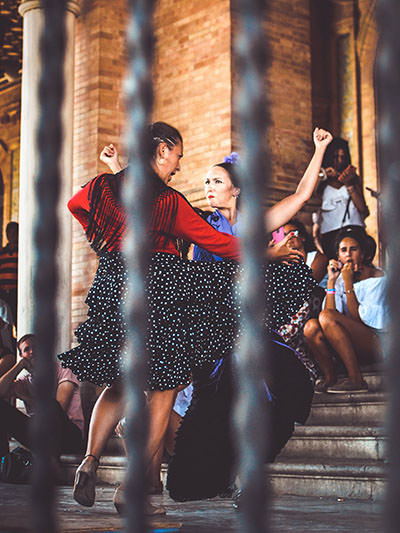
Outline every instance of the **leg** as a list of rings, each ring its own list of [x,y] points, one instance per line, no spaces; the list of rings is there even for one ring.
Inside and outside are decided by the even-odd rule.
[[[161,461],[162,457],[165,434],[168,426],[172,409],[176,396],[176,390],[167,390],[165,391],[151,391],[147,393],[147,404],[149,412],[149,431],[147,445],[147,454],[148,468],[149,472],[157,473],[159,479]],[[113,503],[120,514],[125,514],[125,505],[124,482],[114,492]],[[161,506],[154,506],[147,502],[145,512],[146,514],[151,515],[165,514],[165,509]]]
[[[374,334],[364,325],[360,322],[354,320],[334,310],[322,310],[319,320],[324,334],[328,341],[343,361],[346,367],[350,381],[355,385],[359,385],[363,382],[358,361],[358,355],[365,360],[372,360],[376,354],[376,342]]]
[[[171,456],[173,455],[174,451],[176,432],[183,418],[172,409],[169,422],[165,436],[161,445],[154,457],[149,470],[150,489],[149,494],[162,492],[162,483],[160,477],[162,461],[164,456],[164,450]]]
[[[95,405],[90,422],[88,440],[86,455],[84,459],[76,472],[73,495],[75,500],[82,505],[87,506],[93,506],[95,498],[95,475],[105,444],[123,415],[124,405],[121,382],[115,382],[112,386],[105,389],[99,397]]]
[[[118,422],[123,417],[124,409],[122,382],[116,382],[111,386],[103,390],[98,399],[93,410],[90,422],[86,454],[91,454],[100,459],[105,445],[115,428]]]
[[[83,452],[84,447],[82,434],[80,430],[68,417],[65,411],[57,401],[54,401],[55,409],[55,432],[54,453],[57,458],[64,453],[68,453],[79,454]]]
[[[177,394],[176,390],[168,390],[164,391],[150,391],[148,395],[149,421],[149,434],[147,446],[147,455],[149,464],[159,449],[164,439],[170,419],[171,413]]]
[[[315,359],[325,377],[323,386],[326,387],[336,382],[336,373],[331,355],[318,319],[309,319],[305,325],[304,330],[304,335]]]
[[[30,428],[29,430],[30,422],[30,418],[4,400],[0,398],[0,456],[6,455],[9,451],[8,442],[8,435],[12,436],[22,444],[29,448],[31,447]]]
[[[172,409],[170,420],[167,431],[165,441],[165,448],[169,455],[172,456],[174,452],[176,434],[182,422],[182,417]]]
[[[160,475],[161,471],[161,466],[164,453],[164,438],[158,450],[154,456],[149,468],[148,475],[148,481],[149,485],[148,494],[157,494],[162,493],[163,487],[161,481]]]

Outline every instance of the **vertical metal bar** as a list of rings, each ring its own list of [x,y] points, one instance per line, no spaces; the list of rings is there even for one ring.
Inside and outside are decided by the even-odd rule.
[[[35,309],[34,324],[34,331],[36,335],[35,385],[35,413],[33,429],[33,447],[35,454],[35,466],[33,484],[33,529],[38,533],[50,533],[57,530],[55,518],[54,501],[54,481],[52,477],[51,466],[52,440],[54,413],[54,367],[56,328],[56,316],[55,295],[57,288],[57,277],[55,256],[58,240],[57,206],[60,186],[60,174],[59,163],[62,141],[61,109],[63,100],[64,77],[65,27],[65,0],[43,0],[44,18],[43,34],[41,40],[42,74],[39,87],[39,98],[41,110],[37,141],[37,149],[39,153],[39,166],[35,192],[36,215],[35,220],[35,242],[36,252],[33,272]]]
[[[147,423],[143,392],[145,388],[147,372],[147,359],[145,341],[147,326],[147,309],[145,291],[145,279],[148,267],[149,251],[149,242],[146,222],[150,214],[148,181],[146,180],[150,167],[147,128],[150,121],[152,105],[152,70],[153,40],[152,21],[154,4],[153,0],[129,0],[130,17],[128,31],[129,70],[126,85],[126,99],[129,116],[127,138],[130,163],[129,172],[124,188],[124,197],[128,215],[128,234],[125,245],[125,254],[128,270],[128,296],[127,300],[128,338],[127,401],[129,463],[128,468],[127,499],[128,503],[127,528],[128,533],[141,533],[146,531],[144,508],[146,493],[146,460],[145,449],[147,434]]]
[[[384,214],[388,240],[389,270],[388,298],[392,325],[389,346],[387,350],[389,359],[389,388],[391,400],[389,410],[389,482],[386,502],[385,529],[386,533],[394,533],[399,530],[400,516],[400,392],[399,384],[400,374],[400,359],[399,355],[400,337],[400,288],[399,284],[400,274],[400,248],[398,244],[398,230],[400,226],[400,154],[399,150],[400,128],[400,34],[399,30],[400,6],[398,0],[379,0],[377,3],[378,31],[380,38],[377,67],[380,171],[384,187]]]
[[[265,84],[265,72],[267,64],[267,47],[262,24],[265,19],[265,0],[236,0],[234,4],[238,19],[238,32],[235,44],[236,61],[239,78],[238,94],[235,105],[238,114],[243,150],[243,160],[240,176],[242,188],[241,220],[242,260],[244,271],[241,289],[242,319],[243,335],[239,352],[239,387],[235,416],[239,437],[239,473],[243,494],[241,504],[242,530],[249,533],[261,533],[268,530],[266,507],[268,494],[266,475],[264,465],[266,454],[268,423],[262,377],[265,372],[267,360],[265,330],[263,324],[265,300],[262,267],[264,260],[266,238],[262,203],[268,178],[268,158],[266,152],[266,128],[268,119]]]

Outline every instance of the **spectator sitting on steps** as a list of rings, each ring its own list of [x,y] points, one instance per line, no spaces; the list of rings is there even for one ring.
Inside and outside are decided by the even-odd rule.
[[[386,290],[386,275],[372,264],[371,249],[371,237],[367,236],[363,230],[357,231],[349,228],[341,230],[337,239],[337,260],[330,259],[328,267],[328,278],[325,305],[318,318],[309,320],[305,325],[304,334],[315,358],[325,377],[316,384],[316,392],[353,392],[367,390],[367,385],[361,376],[360,363],[370,363],[381,359],[382,353],[381,340],[386,330],[388,315],[385,296]],[[349,375],[338,383],[331,350],[342,360]]]
[[[35,367],[35,337],[31,333],[22,337],[18,342],[18,348],[21,358],[0,379],[0,457],[7,455],[9,451],[8,437],[12,436],[25,447],[31,448],[31,439],[30,430],[31,422],[30,418],[34,413],[34,401],[32,383]],[[56,376],[54,406],[55,425],[51,436],[52,442],[53,456],[57,458],[64,453],[81,453],[83,449],[83,440],[82,436],[83,424],[83,418],[80,401],[79,382],[70,370],[62,368],[60,362],[55,360]],[[28,417],[5,400],[14,397],[24,401]],[[24,369],[28,371],[24,375],[18,376]]]

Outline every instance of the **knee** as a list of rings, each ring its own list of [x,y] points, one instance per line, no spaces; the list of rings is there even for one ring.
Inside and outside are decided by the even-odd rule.
[[[326,329],[327,327],[331,326],[337,322],[336,317],[337,319],[337,311],[329,309],[325,309],[321,311],[321,312],[318,319],[322,330]]]
[[[102,394],[102,396],[106,397],[109,402],[117,403],[122,401],[124,396],[124,388],[122,382],[118,381],[116,381],[110,386],[105,388]]]
[[[313,340],[317,338],[317,337],[319,333],[320,335],[321,331],[320,325],[317,319],[314,318],[307,321],[304,327],[304,336],[309,340]]]

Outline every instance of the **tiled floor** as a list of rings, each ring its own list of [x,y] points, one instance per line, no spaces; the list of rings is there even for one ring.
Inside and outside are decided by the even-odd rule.
[[[365,501],[337,501],[324,498],[294,497],[286,496],[275,499],[271,513],[271,533],[280,532],[324,532],[379,533],[383,531],[381,516],[382,504]],[[239,513],[233,509],[231,501],[219,499],[182,503],[174,502],[165,495],[154,499],[155,503],[162,501],[168,510],[167,516],[157,521],[149,531],[164,531],[173,526],[182,533],[230,533],[239,531]],[[61,532],[97,532],[124,531],[124,521],[116,513],[111,502],[114,488],[109,486],[97,488],[96,505],[92,508],[84,508],[73,501],[71,495],[71,487],[58,487],[58,519]],[[0,533],[28,532],[31,521],[29,506],[30,487],[21,485],[8,485],[0,483]]]

